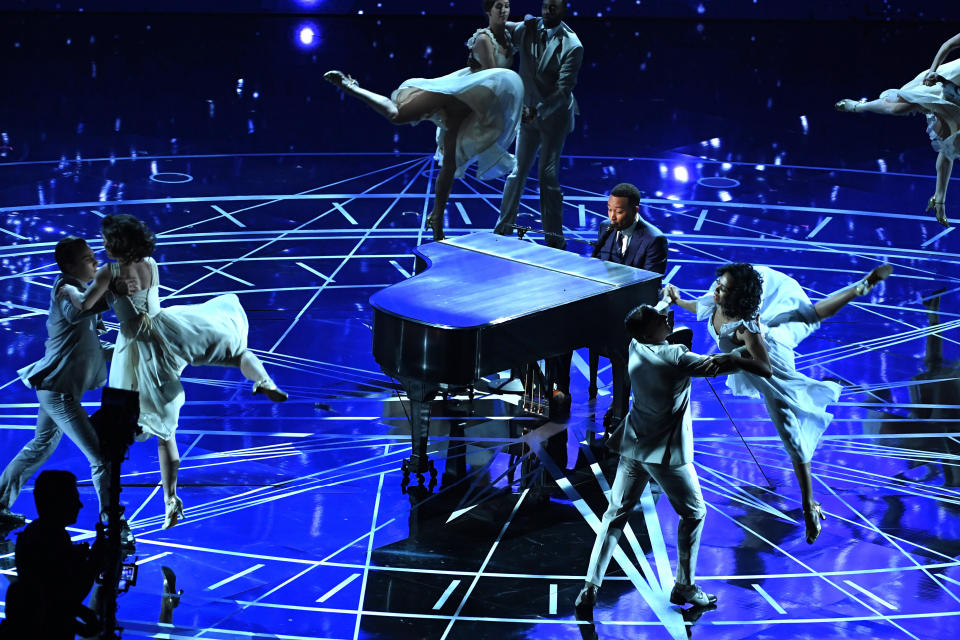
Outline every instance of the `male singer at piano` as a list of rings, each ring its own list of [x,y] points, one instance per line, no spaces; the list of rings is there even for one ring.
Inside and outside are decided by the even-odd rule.
[[[704,592],[695,582],[695,569],[706,510],[693,462],[692,423],[690,408],[691,376],[706,377],[729,373],[741,369],[767,378],[772,374],[768,364],[730,354],[703,356],[690,352],[685,345],[666,343],[672,328],[672,314],[659,312],[651,305],[641,305],[629,313],[625,321],[627,332],[632,338],[629,347],[629,369],[634,398],[629,414],[614,431],[606,445],[619,454],[620,459],[609,500],[591,555],[584,586],[575,603],[578,619],[591,620],[598,589],[630,515],[651,477],[660,485],[680,519],[678,528],[676,581],[670,596],[672,604],[702,607],[716,603],[716,596]]]
[[[661,274],[666,272],[668,243],[666,235],[639,215],[640,190],[631,183],[622,183],[615,186],[610,192],[607,210],[610,224],[601,226],[593,257]],[[611,345],[606,355],[610,358],[613,377],[613,399],[604,419],[604,426],[615,426],[626,414],[629,402],[630,380],[627,374],[627,345]],[[557,388],[565,395],[565,401],[569,403],[569,375],[571,354],[566,361],[559,364]],[[618,323],[618,318],[610,321]]]

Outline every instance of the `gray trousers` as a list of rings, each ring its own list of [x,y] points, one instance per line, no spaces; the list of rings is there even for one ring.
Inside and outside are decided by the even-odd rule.
[[[559,181],[559,167],[560,157],[567,134],[568,120],[562,120],[563,133],[541,130],[538,125],[522,125],[517,138],[516,147],[517,166],[506,180],[500,211],[500,217],[493,232],[503,235],[508,235],[512,233],[511,225],[516,224],[520,200],[528,175],[539,150],[539,164],[538,171],[541,219],[544,231],[559,235],[546,237],[546,245],[564,249],[566,243],[563,237],[562,214],[563,196]]]
[[[24,484],[52,455],[64,433],[76,443],[90,464],[93,484],[97,494],[101,514],[107,508],[109,501],[109,465],[102,457],[98,437],[81,403],[70,394],[41,390],[37,390],[39,409],[36,429],[33,439],[25,445],[13,460],[6,466],[0,479],[0,506],[9,508],[16,500]]]
[[[599,588],[630,514],[638,502],[647,483],[651,477],[660,485],[680,518],[677,543],[678,555],[676,583],[686,585],[694,584],[695,569],[706,511],[697,475],[692,464],[673,467],[665,465],[643,463],[624,456],[620,460],[610,496],[610,504],[602,519],[601,527],[591,554],[586,580]]]

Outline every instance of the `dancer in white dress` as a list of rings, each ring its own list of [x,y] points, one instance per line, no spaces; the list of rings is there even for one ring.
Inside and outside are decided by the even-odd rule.
[[[954,160],[960,153],[960,86],[960,59],[943,64],[953,50],[960,48],[960,33],[944,42],[938,51],[929,70],[922,71],[915,78],[899,89],[889,89],[881,93],[878,99],[870,101],[840,100],[834,105],[837,110],[847,112],[865,112],[891,115],[926,114],[927,131],[934,149],[938,154],[936,165],[937,178],[935,192],[928,202],[927,211],[933,210],[939,222],[946,227],[950,226],[945,210],[945,198]]]
[[[138,291],[130,296],[112,296],[112,305],[121,325],[109,373],[109,386],[137,391],[140,399],[139,424],[143,431],[142,439],[157,435],[161,476],[165,505],[164,529],[171,527],[183,518],[183,502],[177,495],[177,474],[180,460],[175,435],[185,397],[180,375],[187,364],[237,367],[253,384],[253,394],[264,394],[273,401],[287,400],[287,394],[277,388],[260,361],[247,347],[248,322],[245,313],[235,294],[221,295],[201,304],[160,308],[158,266],[151,256],[155,243],[154,235],[142,222],[130,215],[113,215],[102,219],[102,230],[107,256],[118,261],[100,268],[91,287],[84,293],[69,285],[61,288],[58,295],[69,299],[75,307],[89,309],[118,281],[134,283]]]
[[[340,71],[328,71],[323,78],[355,97],[395,124],[414,124],[428,119],[437,125],[437,158],[440,168],[435,187],[436,197],[427,224],[432,230],[434,240],[443,239],[443,214],[455,177],[461,177],[469,165],[477,163],[477,177],[486,180],[509,174],[517,163],[509,149],[517,134],[522,112],[523,84],[519,75],[510,69],[515,51],[510,33],[517,25],[508,21],[510,6],[509,0],[483,0],[483,8],[489,19],[488,27],[477,30],[466,44],[469,49],[468,67],[438,78],[413,78],[402,83],[389,98],[360,87],[355,79]]]
[[[741,263],[730,263],[719,267],[714,289],[696,300],[683,300],[676,286],[667,285],[664,295],[670,302],[696,314],[698,320],[708,320],[709,332],[723,352],[741,351],[771,366],[774,375],[766,378],[743,371],[728,376],[727,383],[733,394],[764,399],[770,417],[790,457],[801,489],[807,542],[812,543],[820,534],[820,520],[825,518],[813,495],[810,461],[832,417],[825,407],[837,401],[841,387],[837,383],[814,380],[796,370],[794,348],[825,319],[835,314],[845,305],[859,295],[863,295],[892,272],[891,265],[883,265],[874,269],[857,284],[844,288],[813,305],[796,280],[773,269]]]

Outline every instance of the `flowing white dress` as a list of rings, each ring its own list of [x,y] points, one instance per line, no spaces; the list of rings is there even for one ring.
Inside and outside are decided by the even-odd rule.
[[[837,402],[842,387],[834,382],[814,380],[796,370],[794,347],[821,324],[811,302],[798,283],[787,275],[763,266],[754,266],[763,279],[763,291],[758,321],[736,320],[722,325],[718,334],[712,321],[716,307],[711,291],[697,300],[697,319],[708,321],[709,332],[722,352],[730,352],[740,347],[735,342],[735,333],[741,326],[762,336],[768,351],[773,375],[768,379],[745,371],[727,376],[727,386],[736,395],[764,399],[770,417],[791,459],[803,463],[809,462],[833,416],[825,410],[828,405]]]
[[[416,90],[452,95],[469,107],[472,112],[459,127],[456,147],[456,177],[462,177],[469,166],[476,162],[476,177],[485,180],[494,179],[510,173],[516,166],[516,159],[509,151],[520,126],[523,98],[523,83],[518,74],[510,69],[515,51],[512,46],[505,48],[498,43],[489,29],[483,28],[474,33],[466,45],[472,50],[479,35],[484,34],[494,43],[494,55],[497,68],[475,71],[468,67],[438,78],[413,78],[405,81],[391,94],[391,99],[400,105]],[[447,160],[443,158],[442,141],[446,130],[442,111],[424,117],[437,125],[437,150],[435,156],[441,167]]]
[[[235,366],[247,347],[248,321],[236,294],[227,294],[218,296],[201,304],[161,308],[159,300],[159,280],[156,262],[151,258],[144,258],[151,268],[151,286],[128,297],[119,298],[113,305],[121,324],[109,373],[109,386],[139,392],[140,410],[139,423],[144,432],[143,439],[152,434],[167,440],[173,436],[179,422],[179,413],[186,397],[179,377],[186,365],[210,365]],[[119,266],[111,264],[112,277],[117,277]]]
[[[929,70],[924,70],[900,89],[889,89],[881,93],[880,99],[892,102],[902,100],[920,107],[927,119],[927,132],[930,137],[934,150],[954,159],[960,155],[960,140],[957,135],[960,131],[960,96],[956,85],[960,84],[960,60],[955,60],[939,66],[937,73],[952,83],[952,85],[937,83],[931,87],[925,86],[921,81]],[[935,125],[938,118],[946,127],[946,135],[938,135],[935,130]]]

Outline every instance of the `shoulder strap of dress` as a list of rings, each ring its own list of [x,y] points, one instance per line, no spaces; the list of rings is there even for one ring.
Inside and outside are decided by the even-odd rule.
[[[467,43],[468,48],[472,49],[475,45],[478,37],[482,34],[487,36],[492,41],[496,44],[496,40],[493,35],[489,28],[479,28],[469,39]]]

